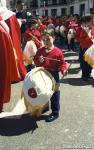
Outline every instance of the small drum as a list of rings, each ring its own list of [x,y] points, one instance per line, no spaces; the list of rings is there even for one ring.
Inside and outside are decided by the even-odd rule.
[[[87,49],[84,55],[84,59],[94,70],[94,44],[89,48]]]
[[[66,37],[65,30],[66,32],[66,30],[65,26],[61,25],[63,26],[60,26],[60,34],[62,37]]]
[[[70,28],[67,35],[68,44],[70,44],[72,39],[74,38],[74,30]]]
[[[60,27],[58,26],[56,26],[55,31],[58,35],[60,32]]]
[[[23,91],[23,95],[25,100],[25,104],[28,112],[32,114],[34,114],[38,109],[39,115],[43,109],[43,107],[49,103],[49,101],[55,90],[55,81],[51,74],[43,68],[41,67],[37,67],[33,69],[32,69],[26,76],[24,80],[22,91]]]

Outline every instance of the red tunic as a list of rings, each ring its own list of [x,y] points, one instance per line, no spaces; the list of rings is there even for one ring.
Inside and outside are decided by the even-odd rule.
[[[69,28],[71,28],[75,30],[78,29],[78,28],[80,25],[79,21],[71,20],[69,26]]]
[[[0,72],[1,70],[0,75],[0,111],[2,110],[3,104],[4,102],[8,102],[10,100],[11,86],[11,52],[13,49],[12,44],[10,38],[8,34],[2,26],[0,23],[0,43],[3,43],[1,44],[0,45]]]
[[[34,29],[35,30],[33,30],[29,28],[25,31],[24,35],[24,39],[25,43],[30,40],[33,40],[35,42],[36,46],[40,46],[39,47],[41,46],[41,41],[40,43],[41,37],[41,35],[39,31]]]
[[[48,19],[46,22],[46,26],[50,25],[48,24],[53,24],[53,20],[52,19]]]
[[[0,20],[1,22],[2,18],[0,15]]]
[[[89,48],[93,43],[89,36],[88,35],[85,30],[80,27],[76,30],[76,38],[79,43],[80,43],[80,47],[83,49],[84,48]]]
[[[47,28],[46,25],[42,24],[40,24],[38,28],[39,32],[41,33]]]
[[[93,36],[94,38],[94,26],[92,26],[91,31],[91,36]]]
[[[43,47],[38,50],[34,59],[35,64],[38,66],[42,66],[47,70],[50,72],[51,71],[60,71],[62,73],[65,71],[67,71],[67,64],[64,59],[64,56],[61,50],[62,49],[60,49],[56,47],[55,47],[51,50],[48,52],[46,52],[46,48],[44,47]],[[42,56],[44,57],[44,59],[43,63],[40,62],[39,57]]]
[[[18,74],[15,74],[14,79],[13,77],[12,82],[16,82],[24,79],[24,78],[26,74],[26,70],[24,66],[22,54],[21,45],[21,36],[19,24],[16,18],[16,16],[14,16],[10,17],[7,21],[6,19],[6,22],[8,25],[10,29],[10,34],[12,39],[14,50],[15,48],[15,52],[17,57],[17,65],[16,63],[19,72],[19,76],[15,76]]]

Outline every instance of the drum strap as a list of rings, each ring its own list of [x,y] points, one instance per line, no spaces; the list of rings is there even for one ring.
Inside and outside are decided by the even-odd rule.
[[[58,91],[60,88],[60,83],[56,83],[55,86],[55,91]]]

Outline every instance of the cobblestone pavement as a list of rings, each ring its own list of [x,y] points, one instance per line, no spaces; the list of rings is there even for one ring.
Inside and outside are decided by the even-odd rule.
[[[8,119],[10,118],[4,119],[0,119],[0,150],[76,150],[74,149],[79,150],[79,149],[84,150],[94,150],[94,81],[87,82],[87,83],[83,81],[80,79],[81,73],[79,67],[78,54],[74,52],[70,52],[64,51],[65,57],[71,65],[70,70],[69,68],[69,73],[64,79],[60,79],[61,101],[61,106],[60,115],[59,119],[55,120],[55,121],[50,123],[46,123],[44,119],[46,115],[47,115],[51,112],[46,112],[44,115],[39,118],[34,118],[26,115],[22,116],[24,117],[12,119],[14,118]],[[11,111],[17,102],[17,101],[20,97],[22,85],[22,82],[14,85],[12,85],[12,95],[10,103],[4,105],[4,111]]]

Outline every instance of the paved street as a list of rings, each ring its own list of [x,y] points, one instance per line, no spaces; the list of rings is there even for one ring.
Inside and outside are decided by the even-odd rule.
[[[90,149],[94,150],[94,81],[91,81],[87,83],[83,81],[80,79],[81,73],[79,68],[78,55],[77,53],[64,51],[65,56],[66,60],[71,63],[71,67],[70,67],[68,76],[67,76],[62,80],[60,80],[61,86],[60,85],[61,91],[61,108],[60,115],[59,119],[55,120],[55,121],[50,123],[46,123],[44,119],[46,115],[50,113],[48,112],[43,115],[43,116],[38,119],[28,116],[25,115],[21,118],[9,119],[0,119],[0,150],[65,150],[63,149],[70,150],[80,150],[78,149],[85,150],[90,150]],[[19,83],[12,86],[12,93],[11,102],[5,105],[4,107],[4,111],[11,111],[14,106],[19,98],[20,98],[22,83]]]

